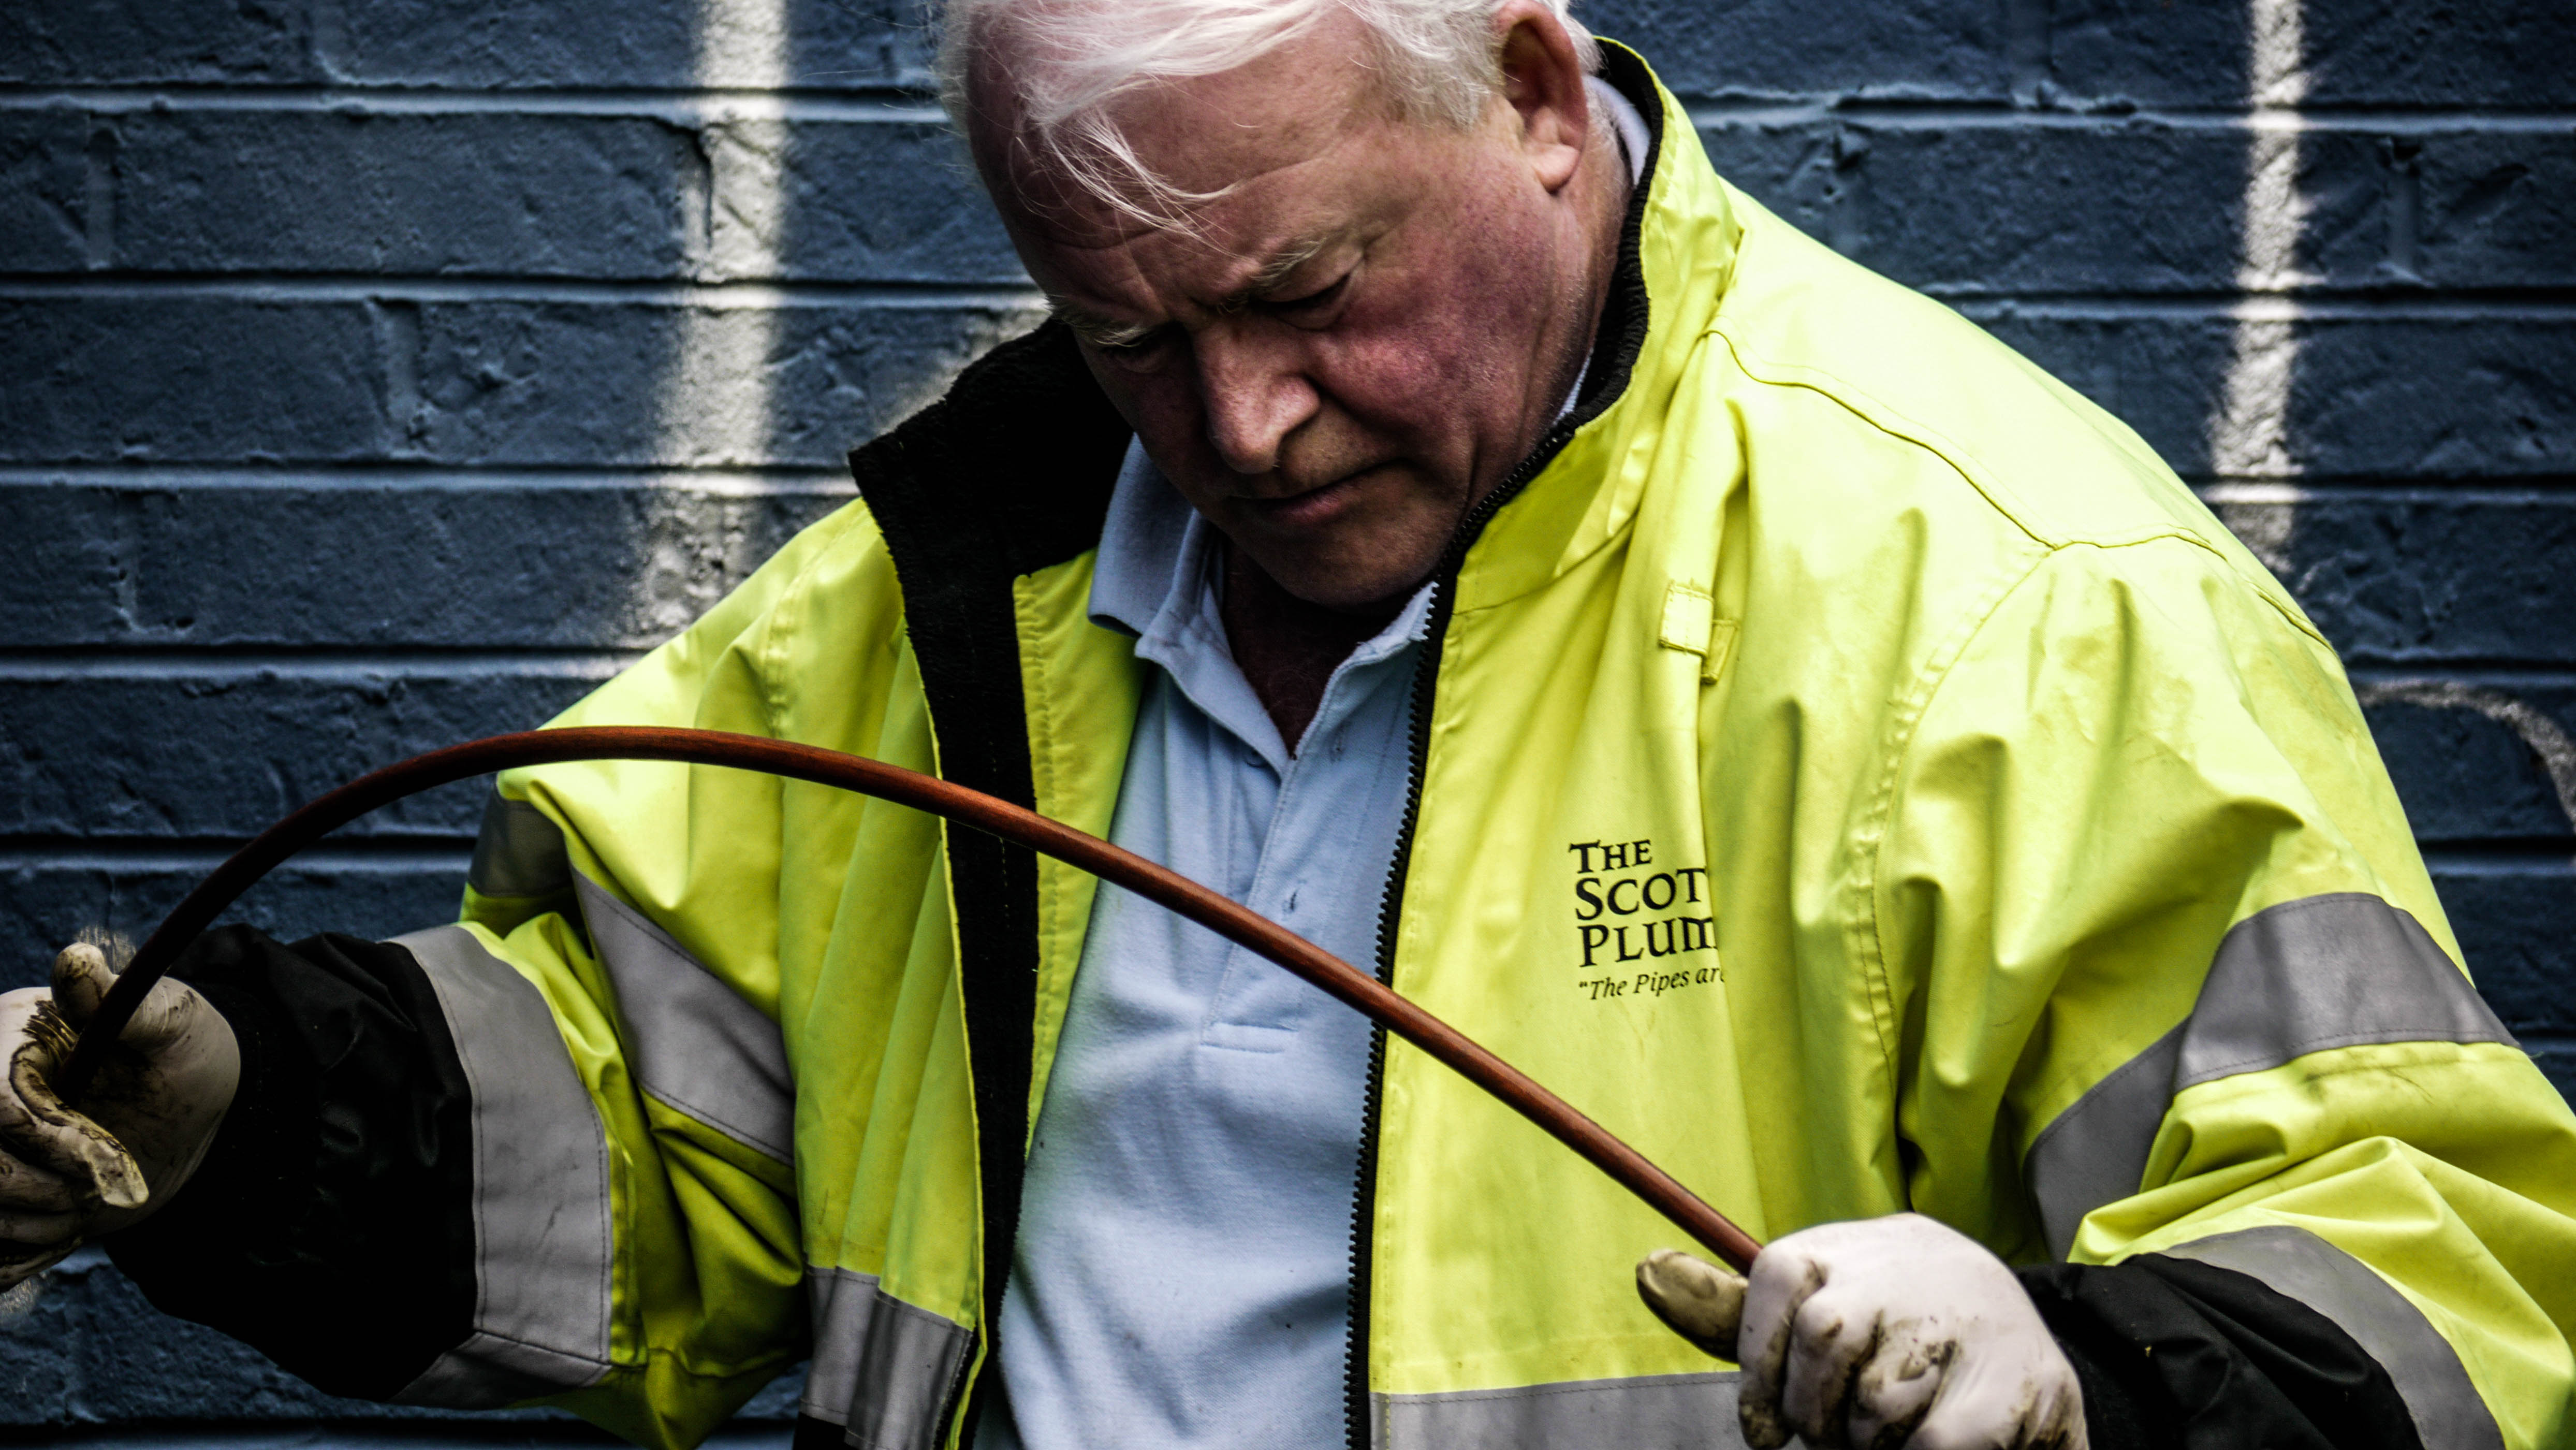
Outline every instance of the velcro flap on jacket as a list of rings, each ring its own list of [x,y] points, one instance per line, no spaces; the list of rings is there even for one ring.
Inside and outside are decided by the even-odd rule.
[[[1669,585],[1658,637],[1662,646],[1702,656],[1701,681],[1715,682],[1725,663],[1737,631],[1737,621],[1716,619],[1714,600],[1706,590],[1678,581]]]

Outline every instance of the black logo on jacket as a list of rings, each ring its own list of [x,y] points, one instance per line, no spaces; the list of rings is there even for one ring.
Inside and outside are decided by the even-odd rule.
[[[1611,973],[1578,980],[1593,1001],[1661,992],[1722,981],[1722,970],[1713,960],[1697,966],[1670,959],[1716,952],[1715,923],[1704,867],[1662,867],[1656,863],[1652,839],[1570,843],[1566,849],[1577,858],[1574,917],[1582,955],[1579,971]]]

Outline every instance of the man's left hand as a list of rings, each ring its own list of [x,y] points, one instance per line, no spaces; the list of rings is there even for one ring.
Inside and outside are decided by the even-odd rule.
[[[1638,1265],[1640,1294],[1661,1319],[1707,1352],[1742,1362],[1739,1410],[1745,1439],[1760,1450],[1785,1445],[1793,1432],[1815,1447],[1906,1447],[1922,1450],[2087,1450],[2084,1412],[2076,1374],[2011,1271],[1984,1247],[1929,1217],[1904,1214],[1821,1226],[1783,1237],[1759,1253],[1748,1281],[1686,1254],[1664,1250]]]

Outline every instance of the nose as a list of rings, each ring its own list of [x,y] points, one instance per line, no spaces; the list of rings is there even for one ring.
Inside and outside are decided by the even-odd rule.
[[[1207,437],[1226,467],[1237,474],[1260,475],[1277,469],[1285,440],[1319,410],[1320,396],[1301,370],[1295,348],[1282,339],[1265,338],[1256,327],[1222,325],[1206,329],[1193,339]]]

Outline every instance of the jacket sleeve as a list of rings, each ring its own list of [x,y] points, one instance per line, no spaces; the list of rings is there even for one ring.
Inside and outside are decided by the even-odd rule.
[[[806,1352],[808,1330],[793,1161],[793,1093],[777,1015],[777,782],[753,773],[605,761],[503,778],[486,814],[459,922],[377,944],[327,936],[285,946],[242,928],[209,933],[178,972],[207,992],[244,1040],[245,1084],[204,1168],[172,1204],[111,1242],[116,1258],[161,1307],[233,1333],[325,1390],[460,1409],[547,1400],[646,1446],[692,1446]],[[774,735],[759,656],[814,554],[867,520],[856,505],[804,534],[706,617],[555,722],[673,724]],[[679,896],[730,926],[720,935],[682,942],[635,903]]]
[[[2386,775],[2333,653],[2253,564],[2194,537],[2164,536],[2113,547],[2061,546],[2003,591],[1926,681],[1863,851],[1869,929],[1912,1201],[2015,1258],[2105,1268],[2032,1280],[2042,1304],[2096,1347],[2128,1322],[2135,1352],[2194,1315],[2191,1343],[2233,1364],[2239,1384],[2296,1376],[2284,1345],[2321,1344],[2313,1314],[2361,1358],[2327,1376],[2385,1372],[2427,1447],[2564,1444],[2576,1366],[2576,1119],[2471,987]],[[2170,1348],[2137,1389],[2171,1422],[2184,1398]]]
[[[173,968],[224,1015],[240,1047],[244,1075],[207,1158],[171,1204],[105,1242],[113,1259],[163,1311],[214,1326],[251,1343],[315,1386],[339,1395],[389,1400],[471,1330],[476,1310],[471,1109],[466,1081],[428,978],[401,948],[328,934],[285,946],[246,926],[213,930],[191,944]]]

